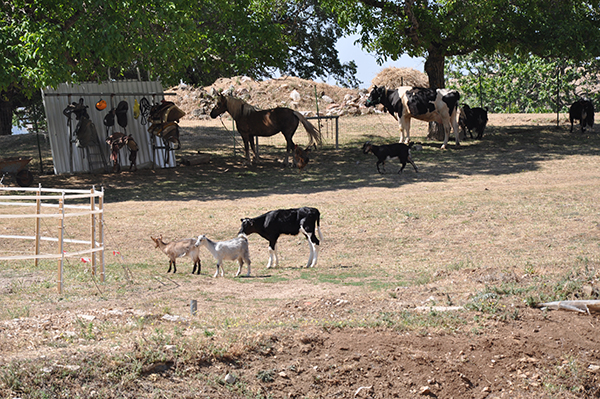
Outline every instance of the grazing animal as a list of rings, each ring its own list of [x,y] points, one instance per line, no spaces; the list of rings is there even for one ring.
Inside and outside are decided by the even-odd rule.
[[[227,241],[214,242],[204,235],[200,235],[194,244],[196,247],[205,246],[217,260],[216,271],[213,277],[217,277],[220,271],[223,278],[223,270],[222,266],[223,260],[237,260],[239,264],[239,268],[235,276],[239,276],[244,262],[247,264],[247,272],[246,276],[250,276],[251,270],[251,265],[247,238],[242,235]]]
[[[454,130],[456,145],[460,145],[458,132],[457,111],[460,95],[456,90],[422,88],[405,86],[394,90],[389,90],[384,87],[374,86],[365,104],[369,107],[380,104],[393,116],[397,113],[401,132],[400,142],[410,143],[410,127],[411,117],[428,122],[436,122],[442,124],[444,128],[445,138],[441,148],[445,149],[448,141],[450,128]]]
[[[269,241],[269,259],[267,268],[278,265],[278,258],[276,248],[277,241],[280,235],[284,234],[291,235],[296,235],[302,232],[308,240],[310,253],[306,267],[313,267],[317,264],[320,241],[322,237],[320,229],[320,213],[318,209],[309,207],[301,207],[303,208],[273,210],[254,218],[245,218],[241,219],[242,224],[239,233],[248,235],[255,233]],[[319,238],[316,237],[315,232],[318,232]]]
[[[288,166],[289,155],[295,150],[295,145],[292,138],[297,129],[299,123],[302,122],[309,135],[310,139],[309,146],[316,144],[321,145],[322,139],[320,132],[300,113],[291,109],[280,107],[264,110],[258,110],[254,107],[240,99],[229,96],[219,95],[217,102],[210,114],[211,118],[215,118],[227,111],[236,122],[237,129],[243,139],[246,159],[249,164],[251,162],[249,149],[250,145],[254,156],[254,162],[258,162],[258,155],[256,151],[254,139],[255,136],[263,136],[267,137],[272,136],[280,132],[284,135],[287,143],[287,150],[285,160],[285,165]]]
[[[293,157],[294,161],[294,163],[301,171],[307,165],[310,159],[309,156],[310,151],[311,151],[310,147],[307,147],[307,148],[303,150],[302,148],[297,145],[295,145],[294,153]]]
[[[194,263],[192,274],[193,274],[197,271],[198,276],[201,271],[201,262],[199,256],[199,249],[195,245],[196,239],[192,238],[175,241],[168,243],[164,243],[162,236],[160,234],[158,238],[150,237],[154,242],[157,248],[160,248],[169,258],[169,268],[167,273],[171,272],[171,268],[173,268],[173,273],[176,273],[176,258],[182,257],[188,255]]]
[[[459,110],[460,112],[458,124],[466,139],[466,130],[473,139],[472,130],[474,130],[477,134],[476,139],[482,139],[483,133],[488,121],[488,108],[483,108],[479,107],[471,108],[466,104]]]
[[[398,158],[402,166],[397,173],[402,173],[407,163],[410,163],[414,168],[415,172],[419,172],[411,157],[410,150],[412,143],[408,145],[401,143],[397,143],[379,146],[366,142],[362,149],[364,154],[368,154],[370,152],[375,155],[378,159],[376,166],[379,173],[382,174],[385,172],[385,161],[394,158]],[[381,164],[383,168],[383,172],[379,169]]]
[[[569,117],[571,125],[570,133],[573,131],[573,126],[574,120],[579,120],[581,124],[581,132],[583,133],[588,125],[592,130],[594,122],[594,105],[590,100],[586,99],[580,99],[572,104],[569,110]]]

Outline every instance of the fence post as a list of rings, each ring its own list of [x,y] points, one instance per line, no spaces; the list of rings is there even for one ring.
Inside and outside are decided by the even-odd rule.
[[[40,182],[37,193],[36,206],[36,216],[37,214],[35,225],[35,253],[36,257],[34,263],[37,270],[38,264],[38,260],[37,255],[39,255],[40,241],[40,218],[39,216],[41,212],[41,184]]]
[[[96,218],[94,213],[95,209],[95,187],[93,186],[90,191],[91,194],[90,199],[90,205],[92,213],[91,214],[91,248],[92,250],[91,257],[92,275],[95,276],[96,274],[96,256],[94,251],[95,247],[95,224]]]
[[[101,282],[105,282],[105,251],[104,244],[105,246],[104,235],[104,216],[103,209],[104,189],[102,186],[101,195],[98,202],[98,207],[100,211],[99,222],[99,237],[100,241],[99,243],[102,248],[100,255],[101,261]]]
[[[58,239],[60,255],[58,267],[58,279],[57,286],[59,294],[62,294],[63,288],[63,272],[64,256],[63,241],[64,219],[64,199],[65,195],[63,191],[62,198],[59,199],[59,235]]]

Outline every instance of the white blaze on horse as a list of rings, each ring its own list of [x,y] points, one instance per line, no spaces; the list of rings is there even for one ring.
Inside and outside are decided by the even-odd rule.
[[[428,122],[436,122],[442,124],[444,128],[445,138],[441,148],[445,149],[448,141],[450,128],[454,130],[456,145],[460,146],[458,128],[457,111],[460,94],[455,90],[422,88],[405,86],[394,90],[389,90],[384,87],[374,86],[366,103],[368,107],[380,104],[393,116],[397,112],[401,135],[400,142],[409,143],[410,137],[410,119],[414,118]]]
[[[300,122],[302,123],[308,133],[310,140],[308,146],[315,145],[321,145],[322,141],[321,133],[300,113],[288,108],[280,107],[264,110],[258,110],[253,106],[240,99],[229,96],[219,95],[217,102],[210,114],[211,118],[215,118],[223,113],[228,112],[235,121],[239,132],[243,140],[245,149],[245,155],[248,162],[251,162],[249,150],[250,145],[254,156],[254,162],[258,161],[258,156],[255,146],[254,137],[258,136],[263,137],[267,137],[272,136],[280,132],[284,135],[287,143],[287,150],[285,160],[285,165],[288,166],[289,156],[295,149],[295,145],[292,138]]]

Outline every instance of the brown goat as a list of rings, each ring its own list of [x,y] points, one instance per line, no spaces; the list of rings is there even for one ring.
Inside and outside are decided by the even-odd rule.
[[[192,238],[175,241],[168,243],[164,243],[161,235],[156,238],[151,236],[150,238],[154,241],[156,248],[160,248],[169,258],[169,268],[167,273],[171,272],[171,268],[173,268],[173,273],[176,273],[176,258],[186,256],[186,255],[190,257],[194,263],[192,273],[193,275],[196,271],[199,276],[201,269],[201,262],[199,256],[199,248],[195,245],[196,239]]]

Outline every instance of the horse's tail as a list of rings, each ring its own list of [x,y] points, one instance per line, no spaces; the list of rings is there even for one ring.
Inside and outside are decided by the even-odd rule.
[[[314,127],[302,114],[297,111],[294,111],[294,115],[299,119],[308,133],[310,138],[310,143],[309,141],[308,148],[312,145],[322,145],[322,137],[321,132]]]

